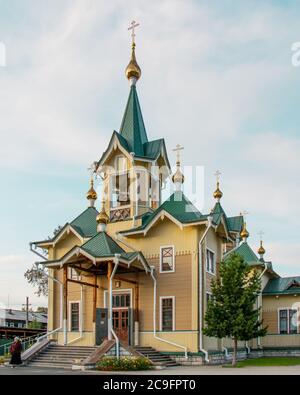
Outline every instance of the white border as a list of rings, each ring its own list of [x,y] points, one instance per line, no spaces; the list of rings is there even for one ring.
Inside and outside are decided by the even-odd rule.
[[[173,245],[169,245],[167,246],[161,246],[160,249],[160,258],[159,271],[161,274],[174,273],[175,271],[175,256],[176,252],[175,251],[175,246]],[[162,268],[162,250],[166,248],[172,248],[173,250],[173,260],[172,264],[173,268],[172,270],[163,271]]]
[[[159,328],[160,326],[160,332],[166,333],[168,332],[170,333],[175,331],[176,329],[176,313],[175,315],[176,309],[176,297],[174,296],[161,296],[160,299],[160,304],[159,308],[160,312],[160,323]],[[162,300],[164,300],[165,299],[171,299],[173,300],[172,307],[172,313],[173,317],[172,321],[172,331],[163,331],[162,328]]]

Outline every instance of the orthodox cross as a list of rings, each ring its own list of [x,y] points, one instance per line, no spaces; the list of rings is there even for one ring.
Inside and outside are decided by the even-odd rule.
[[[222,173],[218,170],[217,171],[215,174],[215,175],[217,179],[217,183],[221,182],[220,181],[220,177]]]
[[[263,239],[263,235],[266,234],[262,231],[261,230],[258,234],[260,237],[261,242]]]
[[[173,148],[173,152],[176,152],[177,156],[177,164],[180,164],[180,151],[184,150],[184,147],[182,147],[178,144],[174,150]]]
[[[136,43],[135,42],[135,29],[141,25],[135,21],[133,21],[132,20],[131,25],[128,29],[130,31],[132,31],[132,35],[131,33],[132,39],[132,44]]]
[[[250,214],[249,212],[245,211],[241,212],[240,211],[240,216],[246,216]]]
[[[96,173],[98,163],[96,161],[92,163],[88,169],[89,173],[90,171],[90,173],[92,177],[94,173]]]

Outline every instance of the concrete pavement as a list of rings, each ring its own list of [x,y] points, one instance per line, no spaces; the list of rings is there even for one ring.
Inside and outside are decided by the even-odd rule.
[[[154,375],[158,376],[179,375],[300,375],[300,366],[278,367],[261,367],[231,368],[224,368],[220,366],[202,366],[196,367],[178,367],[161,370],[137,372],[110,372],[109,375]],[[0,375],[107,375],[107,372],[89,371],[87,372],[50,369],[33,368],[23,367],[18,368],[0,367]]]

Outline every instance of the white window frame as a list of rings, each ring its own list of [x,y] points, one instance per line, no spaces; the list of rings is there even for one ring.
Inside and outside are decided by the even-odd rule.
[[[162,305],[162,301],[166,299],[172,299],[172,330],[171,332],[173,332],[176,330],[176,297],[174,296],[161,296],[160,299],[160,308],[159,306],[160,312],[160,323],[159,327],[161,332],[166,333],[171,333],[169,332],[171,331],[163,331],[162,325],[163,321],[163,319],[162,312],[163,314]]]
[[[215,276],[216,274],[216,252],[210,248],[206,247],[206,259],[205,264],[206,272],[210,274],[211,275]],[[212,253],[214,256],[214,263],[213,261],[214,267],[214,271],[215,272],[211,271],[211,266],[208,271],[207,264],[207,259],[208,255],[207,253],[208,251]]]
[[[80,332],[81,332],[82,328],[82,324],[81,315],[82,311],[80,310],[82,309],[81,302],[80,300],[75,300],[73,301],[69,301],[69,307],[68,318],[69,316],[68,322],[69,320],[68,326],[69,332],[75,333]],[[72,323],[71,312],[71,305],[73,304],[79,304],[79,312],[78,310],[79,318],[79,326],[78,331],[72,331],[71,328]]]
[[[132,289],[120,289],[116,290],[113,290],[113,295],[127,293],[131,294],[130,295],[130,308],[133,308],[133,294]],[[108,298],[108,290],[105,290],[104,293],[104,308],[108,308],[109,307]],[[127,309],[123,307],[117,308],[118,307],[113,307],[113,310],[123,309]]]
[[[282,307],[278,308],[278,334],[281,335],[296,335],[296,333],[290,333],[290,320],[289,311],[292,310],[297,310],[290,307]],[[281,334],[280,331],[280,312],[282,311],[287,311],[287,334]],[[299,324],[297,327],[297,334],[299,334]],[[297,314],[299,314],[299,311],[297,311]]]
[[[124,174],[128,172],[128,167],[127,158],[123,155],[117,155],[115,158],[115,174],[117,175]],[[117,166],[118,161],[121,157],[125,162],[125,169],[123,169],[119,170]]]
[[[72,280],[79,281],[81,280],[81,275],[77,274],[78,273],[74,270],[76,269],[72,267],[68,267],[68,278]],[[73,277],[72,275],[72,271],[73,272],[75,273]],[[76,279],[75,277],[76,274]]]
[[[173,245],[168,245],[166,246],[161,246],[160,249],[160,259],[159,272],[162,274],[174,273],[175,271],[175,261],[176,263],[175,257],[176,253],[175,250],[175,246]],[[173,255],[172,270],[164,270],[163,271],[162,266],[163,261],[162,263],[163,258],[162,253],[163,249],[167,249],[165,248],[172,248],[173,250]]]

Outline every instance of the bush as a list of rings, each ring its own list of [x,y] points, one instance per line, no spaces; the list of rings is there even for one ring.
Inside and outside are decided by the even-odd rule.
[[[115,357],[103,357],[97,364],[97,369],[103,371],[132,371],[147,370],[151,368],[152,366],[151,362],[147,359],[142,357],[122,357],[118,359]]]
[[[9,361],[10,357],[10,356],[11,355],[7,354],[3,356],[0,356],[0,365],[3,365],[4,363]]]

